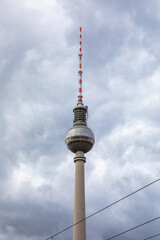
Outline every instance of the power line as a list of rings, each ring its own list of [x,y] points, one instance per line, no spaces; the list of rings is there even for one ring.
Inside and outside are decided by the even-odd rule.
[[[160,216],[158,217],[157,217],[146,222],[136,226],[125,231],[111,237],[105,240],[110,240],[124,234],[135,229],[140,227],[151,222],[159,219],[160,217]]]
[[[142,240],[147,240],[155,237],[160,235],[160,233],[146,238],[144,239]]]
[[[118,200],[114,202],[99,210],[90,215],[83,219],[67,227],[53,235],[46,239],[44,240],[47,240],[54,239],[52,238],[64,232],[78,224],[84,221],[89,218],[90,218],[99,213],[112,206],[120,202],[129,197],[142,190],[146,188],[159,181],[160,181],[160,178],[158,178],[158,179],[140,188],[133,192]]]

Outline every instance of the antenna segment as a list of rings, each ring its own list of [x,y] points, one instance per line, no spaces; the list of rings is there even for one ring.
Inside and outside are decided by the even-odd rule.
[[[78,101],[78,105],[83,105],[82,97],[83,99],[82,92],[82,27],[80,27],[80,35],[79,42],[80,46],[79,47],[79,72],[78,70],[79,78],[79,90]]]

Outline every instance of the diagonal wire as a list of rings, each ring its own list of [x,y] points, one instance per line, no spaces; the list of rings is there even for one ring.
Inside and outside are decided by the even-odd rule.
[[[160,235],[160,232],[159,234],[153,235],[142,240],[147,240],[155,237]]]
[[[90,215],[83,219],[67,227],[51,236],[44,240],[47,240],[54,239],[52,238],[64,232],[78,224],[84,221],[89,218],[90,218],[99,213],[112,206],[118,203],[131,196],[144,189],[159,181],[160,181],[160,178],[159,178],[154,181],[136,190],[129,194],[114,202],[99,210]]]
[[[135,229],[140,227],[144,225],[154,221],[160,219],[160,216],[159,216],[155,218],[141,224],[127,230],[122,232],[107,239],[105,240],[110,240],[124,234]]]

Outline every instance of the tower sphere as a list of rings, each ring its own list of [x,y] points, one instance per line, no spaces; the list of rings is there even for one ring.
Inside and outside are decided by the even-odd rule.
[[[78,124],[72,127],[72,128],[68,130],[66,137],[65,142],[69,150],[75,153],[78,151],[82,151],[85,153],[89,152],[92,148],[94,144],[95,140],[94,135],[91,129],[89,128],[85,125],[81,124]]]

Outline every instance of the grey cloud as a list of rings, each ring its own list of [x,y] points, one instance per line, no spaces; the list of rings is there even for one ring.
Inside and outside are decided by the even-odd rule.
[[[0,175],[2,196],[0,202],[0,218],[1,238],[5,240],[11,239],[32,240],[43,239],[71,224],[73,217],[74,173],[73,155],[66,149],[64,141],[66,132],[72,125],[73,114],[72,109],[76,102],[77,95],[78,47],[78,26],[83,25],[83,77],[84,101],[89,107],[89,115],[88,124],[94,131],[96,138],[96,143],[92,151],[87,155],[86,172],[86,193],[87,215],[101,208],[159,177],[159,112],[159,48],[158,44],[159,34],[158,4],[155,0],[142,2],[136,1],[63,1],[59,2],[43,1],[38,5],[34,1],[22,2],[16,1],[11,2],[5,1],[1,6],[1,36],[0,46],[1,50],[0,81],[1,90],[0,103],[1,116],[0,123],[1,145],[0,149],[1,161]],[[88,239],[105,239],[119,232],[158,215],[159,211],[158,198],[159,200],[158,183],[149,189],[106,211],[87,221],[87,233]],[[118,239],[142,239],[159,229],[158,222],[122,236]],[[72,237],[72,229],[56,239],[63,238],[67,240]]]

